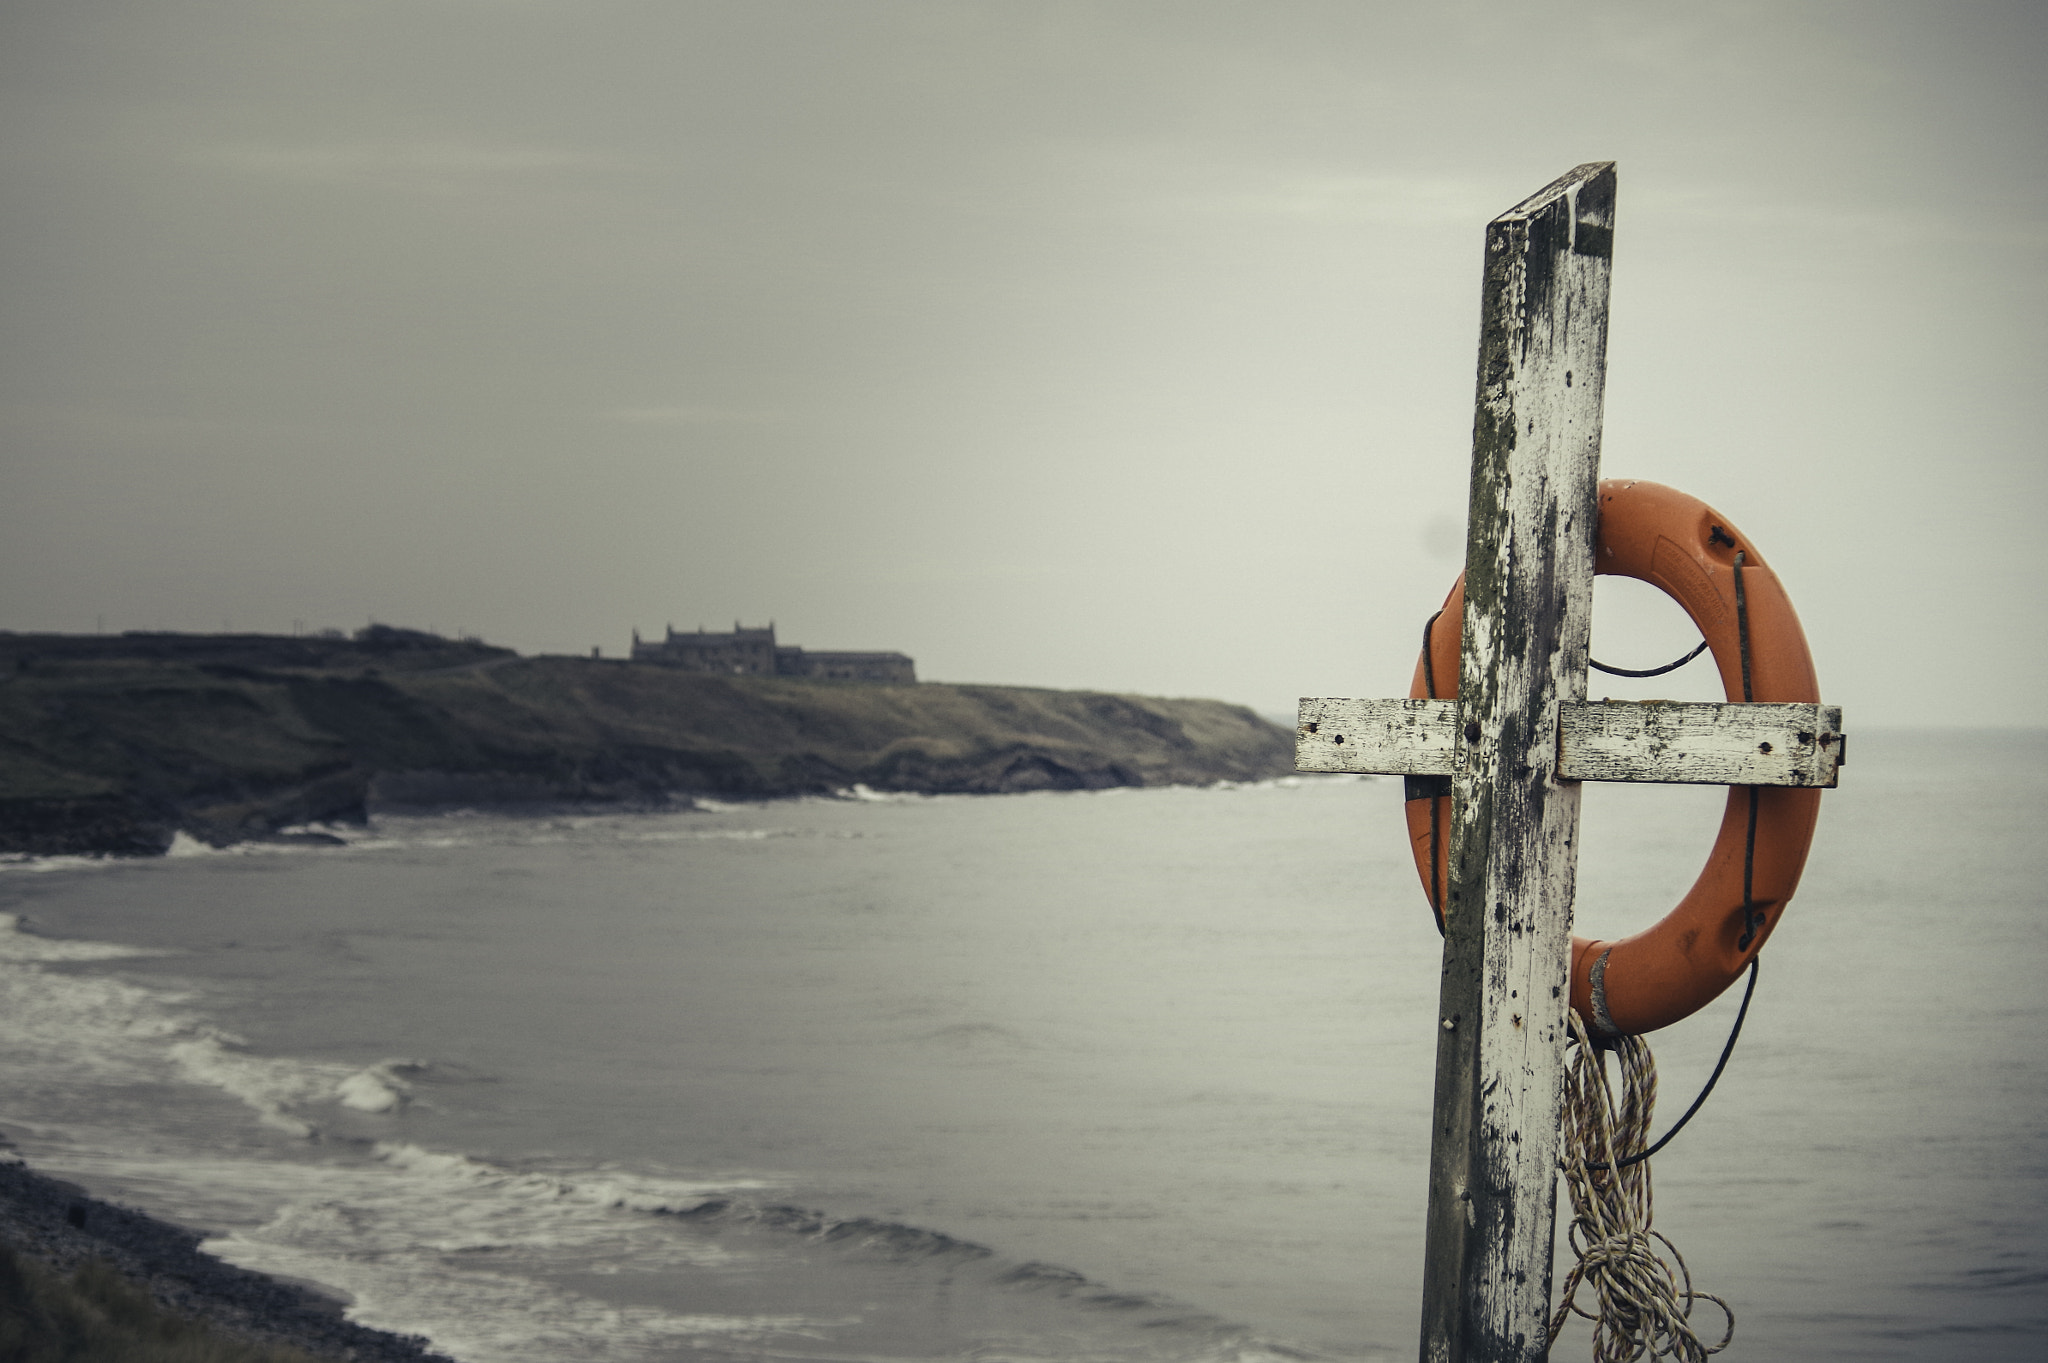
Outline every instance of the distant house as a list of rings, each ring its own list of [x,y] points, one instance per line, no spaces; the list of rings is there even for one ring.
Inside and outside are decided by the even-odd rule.
[[[688,671],[746,675],[771,675],[874,682],[915,683],[914,660],[898,652],[808,651],[800,647],[777,645],[774,625],[749,630],[736,621],[734,631],[679,633],[669,626],[661,640],[643,640],[636,629],[633,634],[631,659]]]

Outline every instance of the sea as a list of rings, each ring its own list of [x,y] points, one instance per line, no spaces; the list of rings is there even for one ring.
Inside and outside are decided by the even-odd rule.
[[[1439,942],[1406,850],[1398,780],[1302,777],[1252,784],[985,797],[842,796],[649,814],[457,812],[334,830],[345,845],[208,849],[185,841],[158,860],[11,859],[0,874],[0,1132],[32,1166],[192,1227],[229,1262],[322,1286],[362,1324],[423,1336],[462,1363],[724,1359],[1141,1363],[1411,1359],[1417,1348]],[[2048,1340],[2048,734],[1861,732],[1824,811],[1803,886],[1766,952],[1741,1043],[1706,1107],[1654,1162],[1655,1224],[1736,1318],[1728,1359],[2042,1359]],[[1578,913],[1583,932],[1614,937],[1652,921],[1686,890],[1714,836],[1723,790],[1599,785],[1585,790]],[[1733,1018],[1734,996],[1651,1038],[1660,1063],[1660,1132],[1707,1078]],[[1588,1354],[1582,1322],[1553,1356]]]

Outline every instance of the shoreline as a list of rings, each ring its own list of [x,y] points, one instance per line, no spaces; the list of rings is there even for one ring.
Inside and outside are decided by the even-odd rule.
[[[316,1358],[367,1363],[455,1363],[447,1356],[431,1350],[425,1337],[401,1336],[346,1320],[347,1299],[317,1285],[276,1278],[230,1265],[198,1248],[206,1235],[95,1197],[77,1185],[34,1171],[11,1150],[0,1149],[0,1247],[67,1278],[96,1259],[171,1315],[196,1320],[242,1342],[263,1347],[295,1349]]]
[[[341,849],[373,836],[379,818],[432,818],[471,813],[512,819],[713,814],[744,808],[816,800],[856,803],[945,798],[998,798],[1008,795],[1095,793],[1105,790],[1200,790],[1262,787],[1275,784],[1342,783],[1383,778],[1342,773],[1289,772],[1281,775],[1119,787],[1060,788],[1008,791],[977,791],[874,789],[863,783],[831,789],[733,797],[680,794],[667,802],[619,801],[450,802],[442,804],[404,804],[372,809],[362,817],[268,832],[251,832],[213,841],[177,828],[163,846],[140,850],[131,846],[51,852],[12,850],[0,845],[0,870],[50,863],[65,865],[152,862],[179,856],[264,848]]]

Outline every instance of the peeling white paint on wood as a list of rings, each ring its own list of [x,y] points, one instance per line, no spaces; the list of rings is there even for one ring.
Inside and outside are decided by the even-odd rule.
[[[1559,704],[1557,780],[1710,784],[1835,788],[1844,742],[1840,707],[1803,703],[1568,701]],[[1455,700],[1321,698],[1301,700],[1296,769],[1309,772],[1452,776],[1459,719]]]
[[[1350,772],[1405,775],[1451,775],[1455,747],[1457,702],[1453,699],[1396,699],[1374,700],[1304,698],[1300,701],[1296,769],[1307,772]]]
[[[1699,703],[1656,701],[1582,703],[1567,708],[1560,718],[1560,777],[1575,780],[1777,786],[1835,787],[1842,749],[1841,711],[1838,707],[1800,703]]]
[[[1611,162],[1580,166],[1488,225],[1469,513],[1442,988],[1422,1330],[1423,1358],[1541,1361],[1546,1355],[1579,783],[1557,780],[1559,703],[1584,699],[1589,639],[1615,183]]]

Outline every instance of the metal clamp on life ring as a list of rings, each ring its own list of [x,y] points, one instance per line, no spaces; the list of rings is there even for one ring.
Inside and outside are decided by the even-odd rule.
[[[1677,906],[1655,925],[1617,941],[1571,940],[1571,1004],[1591,1027],[1608,1035],[1641,1035],[1690,1016],[1718,996],[1751,965],[1799,884],[1817,820],[1821,793],[1811,788],[1732,786],[1719,833],[1699,878]],[[1794,608],[1774,572],[1730,521],[1696,498],[1657,483],[1610,479],[1600,484],[1595,572],[1636,578],[1661,588],[1685,609],[1710,647],[1729,701],[1819,702],[1820,694],[1809,650]],[[1450,811],[1448,779],[1411,781],[1405,813],[1416,866],[1441,927],[1449,873]],[[1410,697],[1454,696],[1459,678],[1464,579],[1461,574],[1428,631],[1411,687]]]

